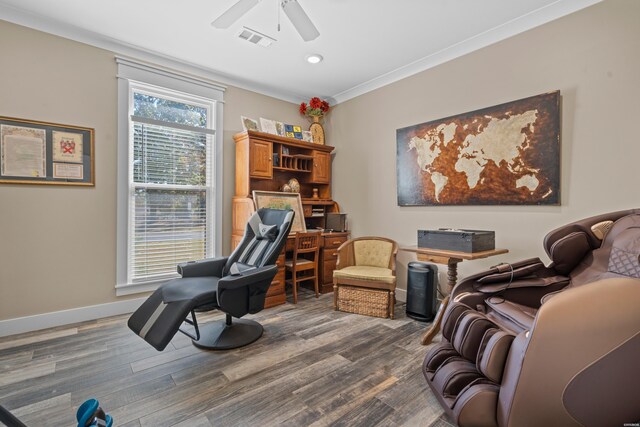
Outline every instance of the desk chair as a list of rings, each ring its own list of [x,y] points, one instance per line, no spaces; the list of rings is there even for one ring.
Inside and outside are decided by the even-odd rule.
[[[294,304],[297,304],[297,291],[298,283],[309,280],[313,280],[316,298],[319,296],[318,279],[319,237],[320,239],[320,232],[305,232],[307,233],[297,232],[295,238],[293,256],[285,261],[285,270],[291,272],[291,279],[285,281],[293,286],[293,294]],[[312,271],[312,274],[299,274]]]

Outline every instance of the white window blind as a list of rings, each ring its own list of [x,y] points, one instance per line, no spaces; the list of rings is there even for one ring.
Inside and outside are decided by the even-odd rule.
[[[200,74],[199,70],[182,71],[117,55],[118,80],[117,268],[116,277],[116,296],[152,291],[167,280],[177,276],[176,263],[218,256],[222,249],[222,196],[221,192],[223,148],[222,133],[225,87]]]
[[[129,188],[128,283],[150,282],[176,276],[176,264],[212,256],[214,233],[212,216],[214,195],[213,176],[213,103],[178,93],[170,93],[161,89],[132,84],[130,96],[130,183]]]

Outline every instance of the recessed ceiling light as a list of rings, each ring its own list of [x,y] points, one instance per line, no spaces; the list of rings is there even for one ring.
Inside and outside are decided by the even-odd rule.
[[[306,58],[307,62],[314,64],[320,63],[323,59],[323,58],[321,55],[317,54],[310,54],[312,55],[307,55]]]

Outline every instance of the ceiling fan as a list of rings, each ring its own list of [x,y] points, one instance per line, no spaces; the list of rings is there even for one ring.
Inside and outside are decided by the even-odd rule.
[[[301,7],[297,0],[277,0],[281,2],[280,6],[304,41],[310,41],[316,39],[320,34],[308,16]],[[262,0],[240,0],[211,23],[214,27],[220,29],[227,29],[234,23],[258,4]]]

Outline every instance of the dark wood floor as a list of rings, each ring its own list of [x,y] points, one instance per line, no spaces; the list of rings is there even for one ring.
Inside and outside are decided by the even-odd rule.
[[[28,334],[0,339],[0,403],[30,426],[74,426],[76,408],[86,399],[95,397],[114,418],[116,426],[257,426],[278,425],[301,426],[451,426],[438,403],[427,387],[419,369],[426,350],[419,342],[426,325],[406,318],[401,307],[396,308],[396,321],[332,311],[332,294],[315,299],[303,291],[302,300],[296,306],[290,303],[250,316],[265,325],[265,333],[257,342],[244,348],[223,352],[211,352],[196,349],[185,336],[178,334],[163,352],[158,352],[126,328],[126,315]],[[206,321],[222,318],[219,313],[207,316]]]

